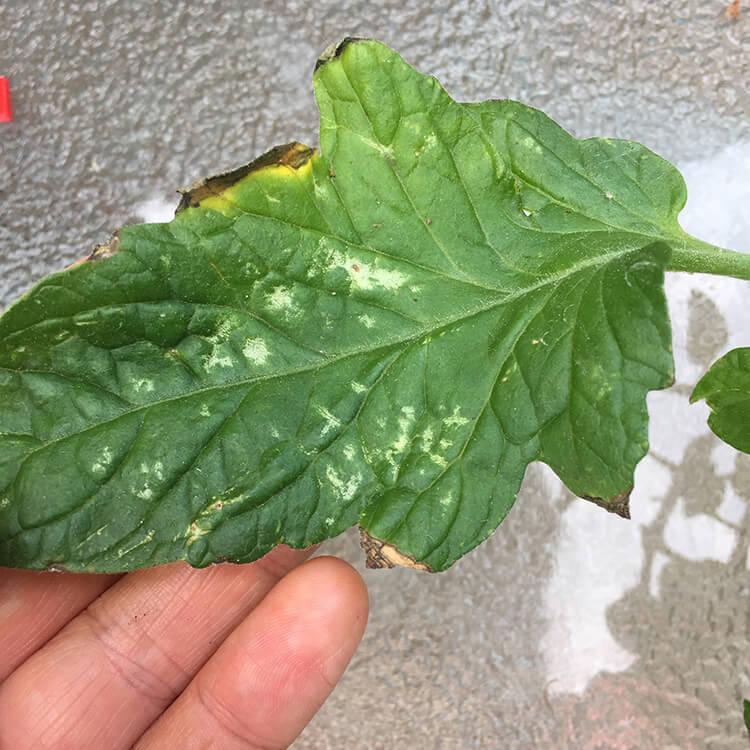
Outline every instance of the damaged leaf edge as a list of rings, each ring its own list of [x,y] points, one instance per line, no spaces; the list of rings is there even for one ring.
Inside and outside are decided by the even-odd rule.
[[[631,519],[629,503],[633,488],[632,485],[629,489],[619,494],[608,500],[602,498],[585,495],[580,495],[581,498],[589,501],[602,508],[623,518],[627,519]]]
[[[175,217],[186,209],[200,206],[203,200],[213,197],[221,197],[227,190],[241,182],[254,173],[268,167],[277,166],[285,166],[296,171],[306,164],[316,152],[316,150],[297,141],[275,146],[245,165],[194,181],[190,186],[176,191],[182,196],[175,212]],[[117,229],[106,243],[95,245],[91,254],[84,259],[88,262],[96,262],[112,257],[119,249],[120,244],[119,229]]]
[[[227,190],[236,185],[253,173],[270,166],[285,166],[295,170],[299,169],[309,161],[315,153],[315,149],[293,140],[292,142],[276,146],[261,155],[246,165],[195,181],[187,188],[178,190],[182,197],[176,210],[175,215],[190,207],[197,207],[206,198],[220,196]]]
[[[314,69],[316,71],[325,64],[334,60],[342,54],[349,45],[360,42],[375,41],[373,38],[346,36],[338,42],[331,44],[325,49],[316,62]]]
[[[367,568],[376,569],[402,567],[434,573],[434,569],[427,564],[417,560],[413,557],[402,552],[395,546],[371,535],[367,530],[360,526],[360,545],[366,554],[365,564]]]

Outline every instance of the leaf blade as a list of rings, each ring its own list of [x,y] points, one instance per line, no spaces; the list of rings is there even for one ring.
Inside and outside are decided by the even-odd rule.
[[[48,278],[0,319],[0,439],[11,455],[0,492],[0,563],[36,567],[59,564],[78,570],[125,570],[182,558],[197,566],[225,558],[249,562],[281,542],[304,547],[359,523],[377,538],[435,570],[442,570],[490,534],[511,508],[529,461],[546,460],[576,492],[608,502],[629,491],[634,466],[647,449],[645,393],[668,384],[672,376],[668,318],[661,285],[680,198],[677,172],[642,147],[617,145],[673,186],[660,225],[612,207],[606,189],[594,184],[586,213],[561,195],[544,161],[518,167],[518,148],[507,146],[508,119],[527,120],[549,132],[577,169],[592,170],[585,143],[575,141],[539,112],[512,103],[456,104],[433,79],[418,74],[389,49],[370,41],[352,43],[319,67],[314,78],[321,111],[321,157],[300,143],[279,147],[229,178],[212,179],[186,192],[181,211],[171,224],[124,228],[112,256]],[[67,477],[65,497],[54,497],[50,476]],[[43,395],[32,389],[31,369],[42,378]],[[644,329],[635,337],[627,315]],[[113,446],[108,430],[123,432]]]
[[[690,398],[692,403],[704,398],[711,410],[708,421],[711,430],[724,441],[743,452],[750,453],[750,347],[733,349],[715,362],[697,384]]]

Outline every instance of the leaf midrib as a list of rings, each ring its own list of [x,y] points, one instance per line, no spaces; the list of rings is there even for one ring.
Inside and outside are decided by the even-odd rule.
[[[535,283],[522,288],[505,296],[501,300],[478,306],[467,314],[458,315],[435,326],[425,326],[414,333],[371,348],[361,348],[348,351],[326,360],[265,375],[261,375],[209,386],[137,406],[122,412],[111,419],[103,420],[83,429],[44,443],[27,454],[21,462],[21,467],[34,455],[76,435],[82,435],[135,413],[167,404],[181,399],[194,397],[202,393],[209,393],[220,389],[229,390],[324,368],[351,357],[411,343],[460,322],[464,322],[480,314],[517,300],[528,294],[566,279],[589,268],[604,266],[611,262],[643,248],[637,245],[601,255],[591,257],[570,266],[565,272],[546,275]],[[123,303],[120,307],[139,304],[150,304],[142,301]],[[24,371],[1,367],[15,373]],[[60,375],[50,370],[48,374]],[[239,312],[242,308],[231,308]],[[369,394],[365,395],[365,401]]]

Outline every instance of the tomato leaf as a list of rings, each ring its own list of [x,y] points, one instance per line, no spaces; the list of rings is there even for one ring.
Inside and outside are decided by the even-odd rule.
[[[723,440],[744,453],[750,453],[750,347],[734,349],[715,362],[697,384],[691,396],[691,403],[704,398],[712,411],[708,420],[710,428]]]
[[[647,450],[646,393],[669,385],[673,378],[670,325],[662,285],[671,250],[688,242],[675,219],[685,200],[684,184],[676,169],[637,143],[604,139],[576,140],[540,112],[512,101],[457,104],[433,78],[417,73],[393,51],[372,40],[346,40],[321,57],[313,79],[320,110],[320,153],[297,143],[275,148],[246,167],[192,185],[171,223],[125,227],[87,262],[44,280],[0,317],[0,564],[28,568],[60,567],[78,571],[122,571],[183,559],[198,567],[220,560],[252,561],[280,543],[302,548],[360,524],[370,564],[445,569],[492,533],[510,510],[530,461],[545,461],[575,493],[626,516],[635,465]]]

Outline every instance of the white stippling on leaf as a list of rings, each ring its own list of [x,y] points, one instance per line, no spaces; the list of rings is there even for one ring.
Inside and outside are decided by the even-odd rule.
[[[242,352],[245,357],[256,365],[262,365],[266,363],[269,355],[269,351],[265,341],[260,338],[250,338],[245,341]]]

